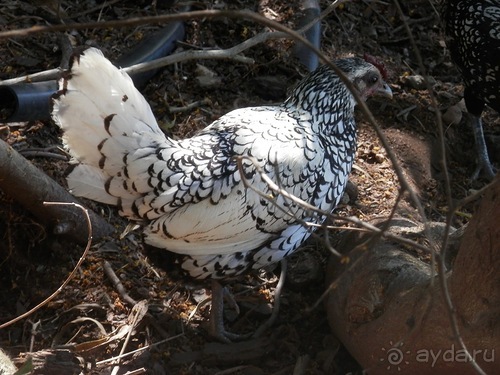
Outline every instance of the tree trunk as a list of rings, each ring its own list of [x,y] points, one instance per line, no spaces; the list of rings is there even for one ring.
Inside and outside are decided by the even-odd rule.
[[[347,265],[340,266],[337,258],[331,260],[329,267],[329,284],[332,288],[327,300],[328,318],[333,331],[362,366],[370,374],[478,374],[454,335],[449,312],[436,269],[433,273],[428,261],[419,260],[426,255],[386,239],[380,240],[371,235],[350,232],[339,247],[351,259]],[[491,187],[486,190],[477,210],[461,237],[451,234],[451,239],[457,236],[457,254],[452,268],[445,274],[450,296],[456,313],[460,335],[468,350],[479,366],[488,374],[498,374],[500,370],[500,180],[498,176]],[[392,221],[389,231],[422,242],[427,240],[424,235],[423,226],[404,219]],[[431,231],[438,245],[444,233],[444,226],[434,222]]]

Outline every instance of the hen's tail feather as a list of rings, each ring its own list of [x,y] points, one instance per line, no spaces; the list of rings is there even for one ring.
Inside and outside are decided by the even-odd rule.
[[[104,187],[109,177],[100,169],[89,165],[79,164],[81,165],[76,166],[67,178],[68,187],[72,194],[89,199],[112,205],[118,205],[118,199],[112,195],[106,194]]]
[[[152,143],[164,142],[165,138],[156,121],[149,105],[134,85],[130,77],[110,63],[98,49],[92,48],[73,58],[69,74],[59,81],[59,91],[54,99],[52,117],[64,132],[63,141],[75,161],[79,163],[68,177],[68,183],[74,194],[109,204],[118,204],[118,199],[107,192],[106,185],[112,176],[119,175],[124,166],[124,159],[130,153]],[[138,198],[121,188],[120,198]]]

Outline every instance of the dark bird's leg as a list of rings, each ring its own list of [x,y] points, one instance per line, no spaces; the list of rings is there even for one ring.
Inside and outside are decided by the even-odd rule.
[[[209,327],[209,332],[211,336],[223,342],[228,343],[238,340],[241,340],[249,337],[249,335],[242,335],[236,334],[226,331],[224,324],[224,301],[225,297],[231,299],[233,304],[237,306],[233,296],[216,280],[212,280],[211,284],[212,292],[212,296]]]
[[[484,137],[481,118],[480,117],[469,114],[470,121],[472,125],[475,140],[477,156],[478,160],[478,164],[476,168],[472,177],[474,180],[478,177],[480,172],[483,171],[488,179],[491,180],[493,179],[496,173],[496,169],[492,165],[489,158],[487,149]]]

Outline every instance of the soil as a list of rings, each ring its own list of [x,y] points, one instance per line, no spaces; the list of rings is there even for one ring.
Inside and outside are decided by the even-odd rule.
[[[150,374],[361,374],[361,369],[330,332],[321,298],[326,260],[331,255],[322,238],[311,239],[301,251],[291,257],[277,321],[259,338],[229,345],[216,343],[207,335],[209,285],[172,277],[170,270],[163,267],[163,254],[144,248],[139,230],[119,239],[127,224],[113,208],[85,200],[85,205],[103,216],[116,227],[116,235],[93,246],[76,276],[54,300],[27,318],[0,330],[0,347],[12,356],[53,348],[66,348],[85,360],[89,374],[110,373],[113,362],[102,362],[119,354],[125,341],[117,332],[122,328],[131,334],[125,352],[149,347],[123,359],[118,374],[143,368]],[[463,89],[457,70],[450,61],[436,11],[426,0],[406,1],[402,8],[426,71],[421,71],[402,20],[392,2],[346,2],[322,21],[322,50],[332,58],[368,52],[385,63],[394,95],[393,100],[374,98],[368,103],[403,172],[419,197],[427,217],[440,222],[446,216],[447,204],[439,153],[440,140],[436,116],[460,101]],[[293,55],[293,41],[272,39],[242,53],[256,61],[252,65],[230,60],[189,61],[166,67],[142,89],[164,131],[171,137],[188,137],[234,108],[281,102],[289,88],[308,72]],[[59,287],[83,252],[83,248],[55,235],[0,190],[0,325],[42,302]],[[112,61],[159,28],[158,24],[133,27],[89,29],[60,34],[50,33],[1,40],[0,80],[55,68],[61,63],[61,40],[70,41],[73,46],[91,45],[100,47]],[[339,218],[354,216],[364,221],[391,214],[402,186],[372,124],[358,110],[359,143],[350,196],[335,211]],[[67,17],[66,22],[105,21],[173,12],[169,1],[129,1],[93,2],[38,0],[33,2],[4,0],[0,9],[0,31],[60,23],[58,15]],[[240,333],[253,332],[269,317],[280,268],[227,283],[240,307],[239,314],[230,307],[226,313],[228,330]],[[29,157],[32,162],[63,186],[69,163],[61,158],[59,129],[49,120],[0,125],[0,137],[21,153],[40,148],[48,152],[42,157]],[[252,22],[239,19],[194,19],[186,21],[186,37],[177,50],[229,48],[267,29]],[[470,180],[475,164],[472,131],[463,120],[444,128],[452,200],[460,199],[485,185],[484,179]],[[239,1],[194,3],[196,9],[250,9],[293,28],[298,23],[299,1]],[[131,329],[129,317],[133,307],[104,271],[105,260],[118,277],[127,293],[136,301],[146,300],[148,311]],[[500,133],[500,120],[495,112],[486,111],[483,118],[488,142]],[[431,76],[432,93],[438,102],[436,109],[427,89],[411,87],[410,77],[417,75]],[[418,220],[415,206],[405,195],[397,211]],[[473,211],[473,206],[465,206],[452,225],[464,226]],[[333,230],[328,233],[329,242],[334,245],[343,230]],[[500,153],[492,148],[492,160],[499,165]],[[340,219],[334,224],[343,228],[351,225]],[[209,73],[214,80],[199,82]],[[60,2],[65,13],[56,12]],[[323,10],[330,3],[321,1]]]

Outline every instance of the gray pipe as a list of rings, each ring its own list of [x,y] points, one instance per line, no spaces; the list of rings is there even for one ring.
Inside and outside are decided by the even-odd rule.
[[[301,28],[320,16],[321,12],[320,6],[318,0],[303,0],[301,7],[302,14],[297,26]],[[312,71],[316,69],[319,63],[319,58],[315,53],[303,44],[299,42],[295,46],[293,51],[301,63],[306,66],[309,71]],[[321,22],[318,21],[304,33],[305,38],[318,49],[320,48],[321,36]]]
[[[46,120],[50,118],[50,96],[56,92],[58,87],[57,81],[50,81],[30,83],[21,83],[8,86],[0,86],[0,122],[4,123],[13,122],[20,122],[34,120]]]

